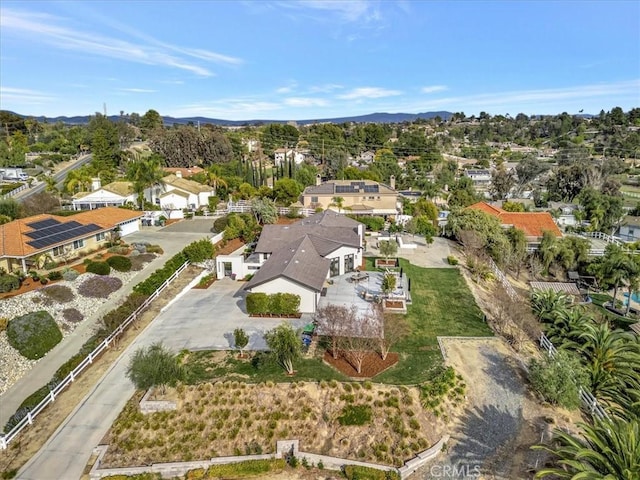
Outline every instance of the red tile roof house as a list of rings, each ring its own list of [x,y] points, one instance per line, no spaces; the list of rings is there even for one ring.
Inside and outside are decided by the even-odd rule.
[[[528,251],[534,251],[538,249],[540,242],[545,231],[549,231],[557,237],[562,237],[562,233],[549,212],[508,212],[498,207],[489,204],[485,202],[478,202],[466,208],[468,208],[482,211],[499,219],[502,226],[506,228],[514,227],[524,231],[528,246]]]
[[[118,228],[121,236],[137,231],[143,212],[127,210],[114,207],[107,207],[87,211],[67,217],[46,214],[42,214],[12,221],[0,226],[0,267],[9,272],[22,269],[25,273],[33,265],[36,257],[43,254],[50,256],[55,261],[69,256],[77,256],[100,247],[108,240],[108,233]]]

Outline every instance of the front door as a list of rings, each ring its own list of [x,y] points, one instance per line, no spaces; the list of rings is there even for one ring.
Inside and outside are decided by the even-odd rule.
[[[345,273],[348,272],[354,271],[354,254],[349,255],[345,256]]]

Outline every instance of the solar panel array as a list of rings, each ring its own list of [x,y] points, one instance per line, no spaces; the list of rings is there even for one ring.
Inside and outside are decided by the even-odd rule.
[[[75,221],[71,221],[66,223],[61,223],[52,219],[28,224],[33,228],[39,228],[31,232],[25,233],[25,235],[33,239],[26,244],[38,249],[43,248],[70,240],[87,234],[96,231],[102,230],[102,227],[94,224],[83,225]]]
[[[60,222],[54,219],[47,219],[39,221],[38,221],[27,224],[27,226],[34,229],[34,230],[38,230],[49,227],[51,226],[60,224]]]
[[[370,193],[379,193],[379,184],[374,184],[368,185],[364,182],[360,181],[350,182],[350,185],[335,185],[335,193],[357,193],[361,192]]]

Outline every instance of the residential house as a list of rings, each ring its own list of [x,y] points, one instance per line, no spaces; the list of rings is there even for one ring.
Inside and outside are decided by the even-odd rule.
[[[640,240],[640,217],[632,216],[625,216],[622,221],[617,233],[615,236],[626,242],[635,242]]]
[[[134,192],[132,182],[126,181],[115,181],[102,187],[99,177],[92,180],[92,191],[75,193],[72,198],[72,205],[74,210],[90,210],[109,206],[118,207],[129,204],[134,205],[138,204],[137,196]]]
[[[364,164],[371,164],[374,160],[375,156],[375,152],[371,150],[369,150],[362,152],[358,157],[358,159],[359,163]]]
[[[490,170],[486,169],[468,169],[464,171],[464,176],[470,179],[473,183],[476,192],[481,193],[487,194],[492,180],[492,175]]]
[[[206,170],[198,166],[193,166],[191,167],[163,167],[163,171],[168,174],[171,174],[185,178],[188,178],[194,175],[202,173]]]
[[[301,202],[305,208],[318,209],[341,208],[354,214],[375,215],[395,215],[398,211],[398,203],[399,195],[395,188],[395,177],[391,177],[389,186],[370,180],[332,180],[322,183],[318,174],[315,186],[306,187],[301,196]],[[337,206],[334,199],[342,198],[342,207]]]
[[[26,271],[35,264],[36,257],[42,255],[49,256],[53,261],[67,260],[102,246],[109,238],[109,234],[117,230],[120,236],[125,236],[138,230],[143,213],[114,207],[106,207],[86,211],[67,217],[45,214],[38,215],[12,221],[0,226],[0,267],[9,272],[17,270]]]
[[[328,210],[313,215],[290,225],[265,225],[253,253],[246,257],[242,255],[217,257],[217,277],[222,278],[226,275],[244,276],[254,274],[244,289],[250,292],[263,292],[268,294],[282,292],[291,292],[301,297],[300,312],[311,313],[315,312],[325,282],[328,278],[354,271],[362,264],[363,256],[364,225],[348,217],[333,211]]]
[[[296,150],[291,149],[279,148],[274,151],[274,165],[279,166],[287,161],[291,161],[292,160],[298,165],[304,162],[305,157],[303,153]]]
[[[154,194],[155,202],[164,210],[198,209],[202,207],[207,207],[209,203],[209,198],[215,195],[213,187],[183,178],[180,172],[176,175],[170,175],[163,178],[160,186],[154,188]]]
[[[562,237],[562,233],[549,212],[509,212],[485,202],[479,202],[466,208],[482,211],[492,216],[497,217],[504,228],[514,227],[523,231],[525,234],[529,251],[534,251],[538,248],[545,231],[550,231],[555,237]]]

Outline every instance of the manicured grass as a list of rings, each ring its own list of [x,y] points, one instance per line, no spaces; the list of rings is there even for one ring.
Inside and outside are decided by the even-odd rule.
[[[484,316],[458,269],[446,268],[440,269],[422,268],[411,265],[408,261],[400,259],[400,265],[411,282],[412,304],[408,306],[407,320],[410,324],[411,334],[395,346],[392,350],[400,353],[401,358],[398,364],[375,378],[378,382],[398,384],[420,383],[430,379],[437,368],[443,363],[437,340],[437,336],[492,336],[492,331],[484,321]]]
[[[194,384],[205,381],[235,377],[249,383],[256,383],[270,381],[281,383],[288,382],[329,380],[344,381],[348,380],[345,376],[322,362],[321,357],[303,358],[294,362],[295,376],[286,376],[284,369],[270,358],[268,352],[259,352],[249,353],[250,357],[243,359],[237,359],[237,352],[228,352],[222,361],[214,359],[211,352],[199,351],[188,354],[185,362],[188,372],[187,383]]]
[[[437,336],[491,336],[492,332],[484,320],[484,316],[458,269],[450,268],[437,269],[417,267],[402,259],[400,265],[411,280],[411,294],[413,303],[409,305],[406,317],[411,333],[391,349],[401,355],[398,364],[374,378],[375,382],[391,384],[417,384],[430,380],[444,363],[437,341]],[[319,347],[317,357],[307,358],[295,362],[296,375],[288,378],[280,366],[269,360],[269,353],[255,353],[251,360],[238,360],[236,352],[229,353],[222,362],[213,360],[210,352],[195,352],[188,355],[186,364],[192,372],[189,383],[236,376],[250,382],[272,381],[277,382],[296,381],[345,380],[344,376],[322,362]],[[375,271],[373,259],[366,258],[367,271]]]

